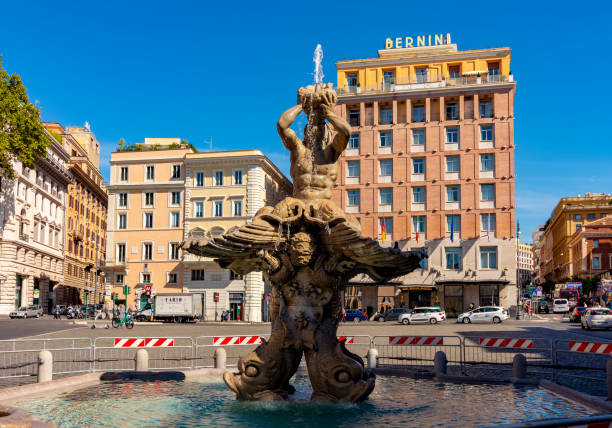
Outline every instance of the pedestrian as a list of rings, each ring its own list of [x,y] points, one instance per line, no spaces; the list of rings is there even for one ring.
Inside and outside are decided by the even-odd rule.
[[[342,310],[342,322],[345,322],[346,320],[346,313],[344,307]]]
[[[470,303],[469,308],[470,312],[471,311],[475,309],[475,305],[472,301],[472,303]]]

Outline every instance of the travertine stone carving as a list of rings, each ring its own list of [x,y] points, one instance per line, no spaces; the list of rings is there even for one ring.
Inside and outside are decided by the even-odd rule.
[[[331,193],[339,168],[339,156],[346,147],[350,134],[350,124],[334,113],[337,97],[330,83],[299,88],[297,105],[286,111],[278,121],[278,131],[284,144],[291,153],[291,174],[294,184],[293,197],[288,197],[274,207],[267,206],[259,210],[251,223],[230,230],[222,236],[188,240],[182,244],[185,250],[198,255],[214,257],[221,266],[242,274],[262,270],[266,280],[272,285],[271,308],[272,333],[270,339],[239,360],[237,373],[225,373],[224,380],[240,400],[284,400],[295,390],[289,383],[304,354],[313,390],[311,400],[353,402],[364,400],[374,388],[375,375],[365,368],[361,358],[347,350],[343,342],[338,342],[336,336],[338,324],[341,320],[344,288],[348,280],[358,273],[366,273],[376,281],[383,281],[413,271],[425,255],[420,252],[403,252],[394,248],[381,248],[376,241],[361,237],[360,224],[353,216],[344,212],[331,201]],[[308,116],[308,123],[304,131],[304,141],[300,140],[289,127],[302,110]]]

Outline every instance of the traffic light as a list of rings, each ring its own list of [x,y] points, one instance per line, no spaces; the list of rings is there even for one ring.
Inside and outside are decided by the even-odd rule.
[[[131,294],[131,288],[132,287],[128,286],[128,292],[127,293],[128,295]]]

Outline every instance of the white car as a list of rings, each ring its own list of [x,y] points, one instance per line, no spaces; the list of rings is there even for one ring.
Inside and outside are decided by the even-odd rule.
[[[583,329],[601,328],[608,329],[612,329],[612,310],[605,308],[588,308],[585,312],[581,319],[581,325]]]
[[[508,312],[505,308],[496,306],[486,306],[477,308],[471,311],[466,312],[459,315],[457,321],[459,323],[467,323],[465,324],[480,322],[500,323],[503,321],[508,319]]]
[[[554,299],[553,304],[553,313],[565,313],[569,312],[570,308],[569,301],[566,299]]]
[[[398,319],[399,322],[405,325],[414,323],[423,322],[433,324],[443,321],[446,317],[445,311],[444,311],[438,307],[417,307],[407,313],[401,314]]]

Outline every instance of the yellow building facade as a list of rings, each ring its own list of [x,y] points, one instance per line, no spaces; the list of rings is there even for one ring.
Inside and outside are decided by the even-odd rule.
[[[572,262],[573,258],[570,242],[574,233],[582,228],[584,224],[608,216],[612,216],[612,195],[601,193],[588,193],[584,196],[562,198],[554,209],[549,219],[545,225],[545,229],[539,240],[540,251],[539,266],[539,275],[540,281],[558,281],[565,278],[569,278],[580,273],[574,271]]]
[[[220,235],[232,227],[242,225],[250,221],[258,210],[265,205],[274,205],[292,192],[291,183],[267,157],[260,150],[239,150],[215,152],[186,154],[185,159],[186,179],[185,218],[184,229],[185,237]],[[184,269],[183,292],[200,293],[204,296],[204,317],[208,320],[220,319],[220,315],[223,310],[229,311],[231,320],[260,321],[267,318],[267,304],[269,300],[265,300],[266,289],[261,272],[253,272],[243,277],[220,267],[210,258],[200,257],[186,253],[183,255]]]
[[[151,288],[150,294],[182,293],[183,273],[179,246],[183,238],[185,183],[184,157],[193,150],[182,143],[180,138],[145,138],[145,142],[112,154],[110,163],[109,208],[105,271],[106,276],[112,287],[112,292],[117,293],[117,301],[135,309],[139,308],[148,300],[147,289]],[[123,292],[123,285],[129,286],[132,292],[126,297]]]

